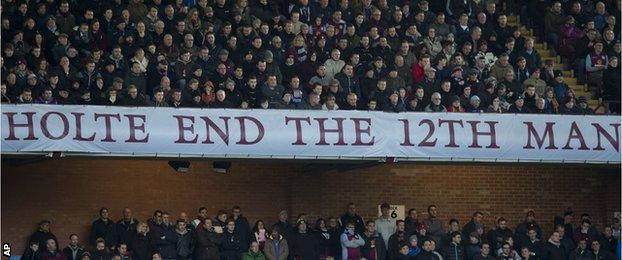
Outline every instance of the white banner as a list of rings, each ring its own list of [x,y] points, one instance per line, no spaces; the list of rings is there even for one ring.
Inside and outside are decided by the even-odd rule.
[[[620,118],[616,116],[529,115],[456,113],[393,113],[358,111],[263,110],[142,108],[117,107],[42,105],[2,105],[1,134],[2,153],[38,153],[61,152],[71,155],[183,157],[232,158],[341,159],[473,161],[520,161],[555,162],[620,163]]]

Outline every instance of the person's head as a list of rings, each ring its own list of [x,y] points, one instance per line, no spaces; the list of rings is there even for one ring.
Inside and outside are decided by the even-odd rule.
[[[597,53],[602,53],[604,46],[603,42],[599,41],[595,43],[594,44],[594,51]]]
[[[102,251],[106,249],[106,244],[104,239],[100,237],[96,241],[96,248],[98,251]]]
[[[176,228],[179,230],[185,230],[187,225],[187,224],[186,220],[179,218],[176,222]]]
[[[430,239],[426,239],[425,241],[424,239],[423,246],[423,250],[424,250],[428,252],[434,251],[433,250],[433,243],[432,245],[433,241]]]
[[[155,252],[153,253],[152,254],[152,260],[162,260],[162,257],[160,253],[159,252]]]
[[[458,231],[454,231],[450,234],[451,240],[451,242],[456,245],[460,245],[460,244],[462,240],[462,236],[460,232]]]
[[[471,232],[471,234],[469,236],[469,243],[472,244],[478,244],[480,240],[479,239],[479,234],[478,236],[477,232]]]
[[[486,242],[485,242],[481,244],[481,254],[484,256],[488,256],[490,253],[490,244]]]
[[[524,259],[529,259],[531,256],[531,252],[529,248],[530,247],[522,247],[520,251],[520,256]]]
[[[431,100],[433,104],[438,106],[439,105],[441,104],[441,94],[437,92],[434,92],[431,97]],[[431,215],[433,214],[429,211],[428,212],[430,217],[436,217],[435,215]]]
[[[149,226],[145,222],[141,222],[137,224],[137,228],[136,228],[138,233],[142,234],[146,234],[149,230]]]
[[[538,239],[537,238],[537,231],[535,229],[531,228],[530,228],[527,233],[529,239],[534,240]]]
[[[584,250],[587,248],[587,243],[586,238],[582,237],[578,242],[577,246],[579,249]]]
[[[386,203],[382,203],[380,206],[381,213],[383,217],[389,217],[390,209],[390,204],[385,202]]]
[[[235,220],[231,219],[226,222],[226,227],[228,232],[233,233],[235,230]]]
[[[399,253],[402,255],[408,255],[409,249],[409,245],[406,243],[402,242],[401,244],[400,242],[398,249],[399,247]]]
[[[286,222],[288,219],[288,212],[284,210],[282,210],[281,212],[280,210],[278,217],[281,222]]]
[[[599,252],[601,248],[601,245],[599,241],[597,240],[593,240],[591,244],[591,248],[593,252]]]

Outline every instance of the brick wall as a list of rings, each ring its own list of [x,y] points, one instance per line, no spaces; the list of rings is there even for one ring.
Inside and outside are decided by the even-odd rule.
[[[319,216],[340,215],[349,201],[357,203],[361,214],[367,219],[375,217],[377,204],[382,201],[414,207],[423,213],[428,205],[434,203],[439,207],[440,216],[445,220],[455,216],[463,223],[468,221],[473,211],[480,210],[486,214],[485,225],[491,227],[496,217],[505,216],[512,227],[519,222],[528,208],[533,208],[545,231],[551,230],[553,216],[562,212],[567,207],[573,207],[577,213],[589,212],[598,226],[609,221],[615,211],[620,211],[620,166],[544,165],[532,165],[432,164],[428,163],[379,165],[371,167],[337,171],[326,165],[258,162],[235,162],[227,175],[212,174],[211,162],[192,162],[189,173],[184,175],[173,172],[166,161],[115,159],[65,158],[17,166],[2,165],[2,190],[1,233],[3,242],[11,242],[16,253],[21,253],[28,235],[35,230],[37,222],[42,219],[52,219],[52,228],[62,246],[66,245],[70,233],[77,233],[86,240],[90,224],[97,216],[98,208],[108,206],[112,219],[119,219],[122,207],[129,206],[140,220],[146,220],[155,209],[164,209],[176,216],[183,210],[194,216],[198,207],[207,206],[213,215],[220,208],[229,208],[235,204],[241,205],[251,224],[259,217],[273,224],[280,209],[287,209],[295,215],[303,211],[313,219]]]

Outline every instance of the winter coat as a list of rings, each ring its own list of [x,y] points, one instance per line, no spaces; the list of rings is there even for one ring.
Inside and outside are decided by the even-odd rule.
[[[271,260],[284,260],[288,259],[289,253],[288,243],[287,240],[282,237],[281,237],[278,242],[279,242],[279,246],[278,259],[277,257],[277,253],[275,252],[275,248],[276,240],[275,240],[271,238],[267,240],[264,246],[264,251],[266,259]]]
[[[103,238],[105,241],[105,243],[108,247],[117,245],[116,225],[113,221],[109,219],[106,223],[100,218],[93,222],[89,238],[91,245],[95,246],[97,238]]]
[[[129,251],[132,252],[132,260],[148,260],[152,258],[151,254],[154,250],[151,244],[150,239],[150,234],[143,235],[138,233],[135,233],[130,240],[128,247]]]
[[[199,260],[220,260],[219,248],[221,241],[221,235],[213,231],[206,230],[202,227],[198,227],[196,230],[196,239],[194,259]]]

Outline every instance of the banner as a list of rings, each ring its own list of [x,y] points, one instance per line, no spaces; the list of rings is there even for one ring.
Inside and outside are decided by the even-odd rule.
[[[174,108],[35,105],[2,105],[1,132],[2,136],[1,149],[3,153],[38,153],[61,152],[70,155],[127,156],[231,158],[325,159],[414,160],[465,161],[510,161],[612,163],[620,163],[620,118],[616,116],[529,115],[521,114],[429,113],[393,113],[358,111],[261,110],[215,109],[178,109]]]

